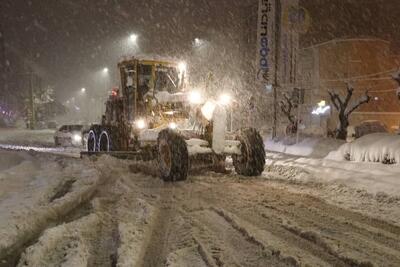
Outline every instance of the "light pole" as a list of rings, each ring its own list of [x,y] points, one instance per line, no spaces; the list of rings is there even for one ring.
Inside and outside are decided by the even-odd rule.
[[[78,93],[80,108],[80,112],[83,114],[85,114],[85,121],[89,120],[88,119],[89,113],[89,106],[87,105],[85,105],[85,100],[87,93],[86,95],[87,90],[84,86],[83,89],[82,87]]]
[[[98,94],[99,100],[98,98],[99,107],[98,109],[100,113],[103,113],[103,106],[104,102],[103,104],[102,102],[105,94],[106,96],[109,89],[110,77],[109,73],[109,69],[108,67],[104,67],[102,73],[103,79],[105,79],[104,82],[105,90],[102,94],[101,91],[99,95]]]
[[[223,106],[227,108],[229,108],[229,129],[231,133],[233,130],[233,106],[234,102],[230,94],[227,94],[225,93],[219,96],[218,103]]]

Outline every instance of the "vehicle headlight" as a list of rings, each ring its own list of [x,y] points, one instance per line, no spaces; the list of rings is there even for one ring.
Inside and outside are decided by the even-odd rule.
[[[232,100],[231,96],[228,94],[224,94],[220,95],[220,96],[218,100],[218,103],[221,105],[226,106],[231,104]]]
[[[136,121],[135,124],[137,128],[143,130],[141,129],[145,129],[147,125],[145,120],[144,119],[140,119]]]
[[[187,66],[185,62],[180,62],[178,66],[180,73],[183,73],[187,71]]]
[[[189,93],[189,99],[188,99],[191,104],[201,104],[202,102],[202,97],[200,93],[201,92],[195,91]]]
[[[216,103],[215,103],[211,101],[207,101],[201,109],[201,111],[204,117],[210,122],[213,116],[214,111],[216,107]]]
[[[169,128],[173,130],[175,130],[177,128],[177,124],[175,122],[171,122],[169,125]]]
[[[82,140],[82,136],[79,134],[74,134],[73,137],[74,142],[81,142]]]

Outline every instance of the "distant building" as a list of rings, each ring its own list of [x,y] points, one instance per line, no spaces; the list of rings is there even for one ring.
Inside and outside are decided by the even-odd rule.
[[[300,50],[298,65],[298,80],[299,86],[306,89],[306,103],[305,112],[303,116],[307,124],[311,126],[321,123],[318,117],[311,115],[311,110],[322,100],[329,102],[328,90],[334,90],[341,91],[345,94],[346,83],[352,84],[355,90],[353,100],[358,99],[368,88],[372,98],[371,102],[363,106],[352,115],[350,119],[351,124],[356,124],[366,120],[378,120],[386,124],[390,130],[394,130],[398,128],[400,123],[400,102],[396,96],[396,89],[398,85],[391,78],[392,74],[397,71],[400,65],[400,56],[393,53],[390,48],[390,43],[383,40],[371,38],[366,38],[362,39],[337,39]],[[328,128],[333,130],[337,124],[336,116],[331,116],[328,120]],[[336,111],[332,108],[332,112]]]

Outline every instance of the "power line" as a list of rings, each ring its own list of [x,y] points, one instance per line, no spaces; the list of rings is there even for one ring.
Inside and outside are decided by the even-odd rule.
[[[363,79],[366,78],[367,78],[384,74],[392,73],[398,70],[398,68],[394,68],[396,69],[392,69],[380,72],[364,75],[356,76],[347,78],[339,79],[334,79],[328,80],[330,79],[322,80],[320,81],[325,82],[340,82],[359,81],[364,81],[383,80],[389,80],[393,78],[389,77],[380,77],[368,79]]]

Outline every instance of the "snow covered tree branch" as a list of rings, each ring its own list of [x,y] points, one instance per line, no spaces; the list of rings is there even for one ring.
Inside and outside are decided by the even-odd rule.
[[[338,128],[336,130],[336,139],[346,139],[347,133],[347,128],[349,125],[349,116],[362,105],[367,103],[372,99],[368,94],[368,90],[365,91],[365,95],[361,97],[350,106],[349,105],[354,93],[354,89],[351,85],[347,84],[347,93],[343,101],[339,94],[333,91],[328,91],[332,103],[338,112],[339,122]]]
[[[392,75],[392,79],[398,83],[398,87],[396,91],[396,95],[398,98],[399,101],[400,99],[400,68],[397,72]]]
[[[368,103],[371,99],[371,98],[368,94],[368,89],[365,93],[365,95],[358,99],[358,101],[353,104],[346,112],[347,117],[348,116],[362,105]]]
[[[292,112],[294,105],[291,98],[289,97],[287,93],[284,93],[283,98],[284,96],[284,100],[280,101],[280,106],[283,113],[287,118],[291,124],[294,124],[295,122],[295,117],[292,113]]]

